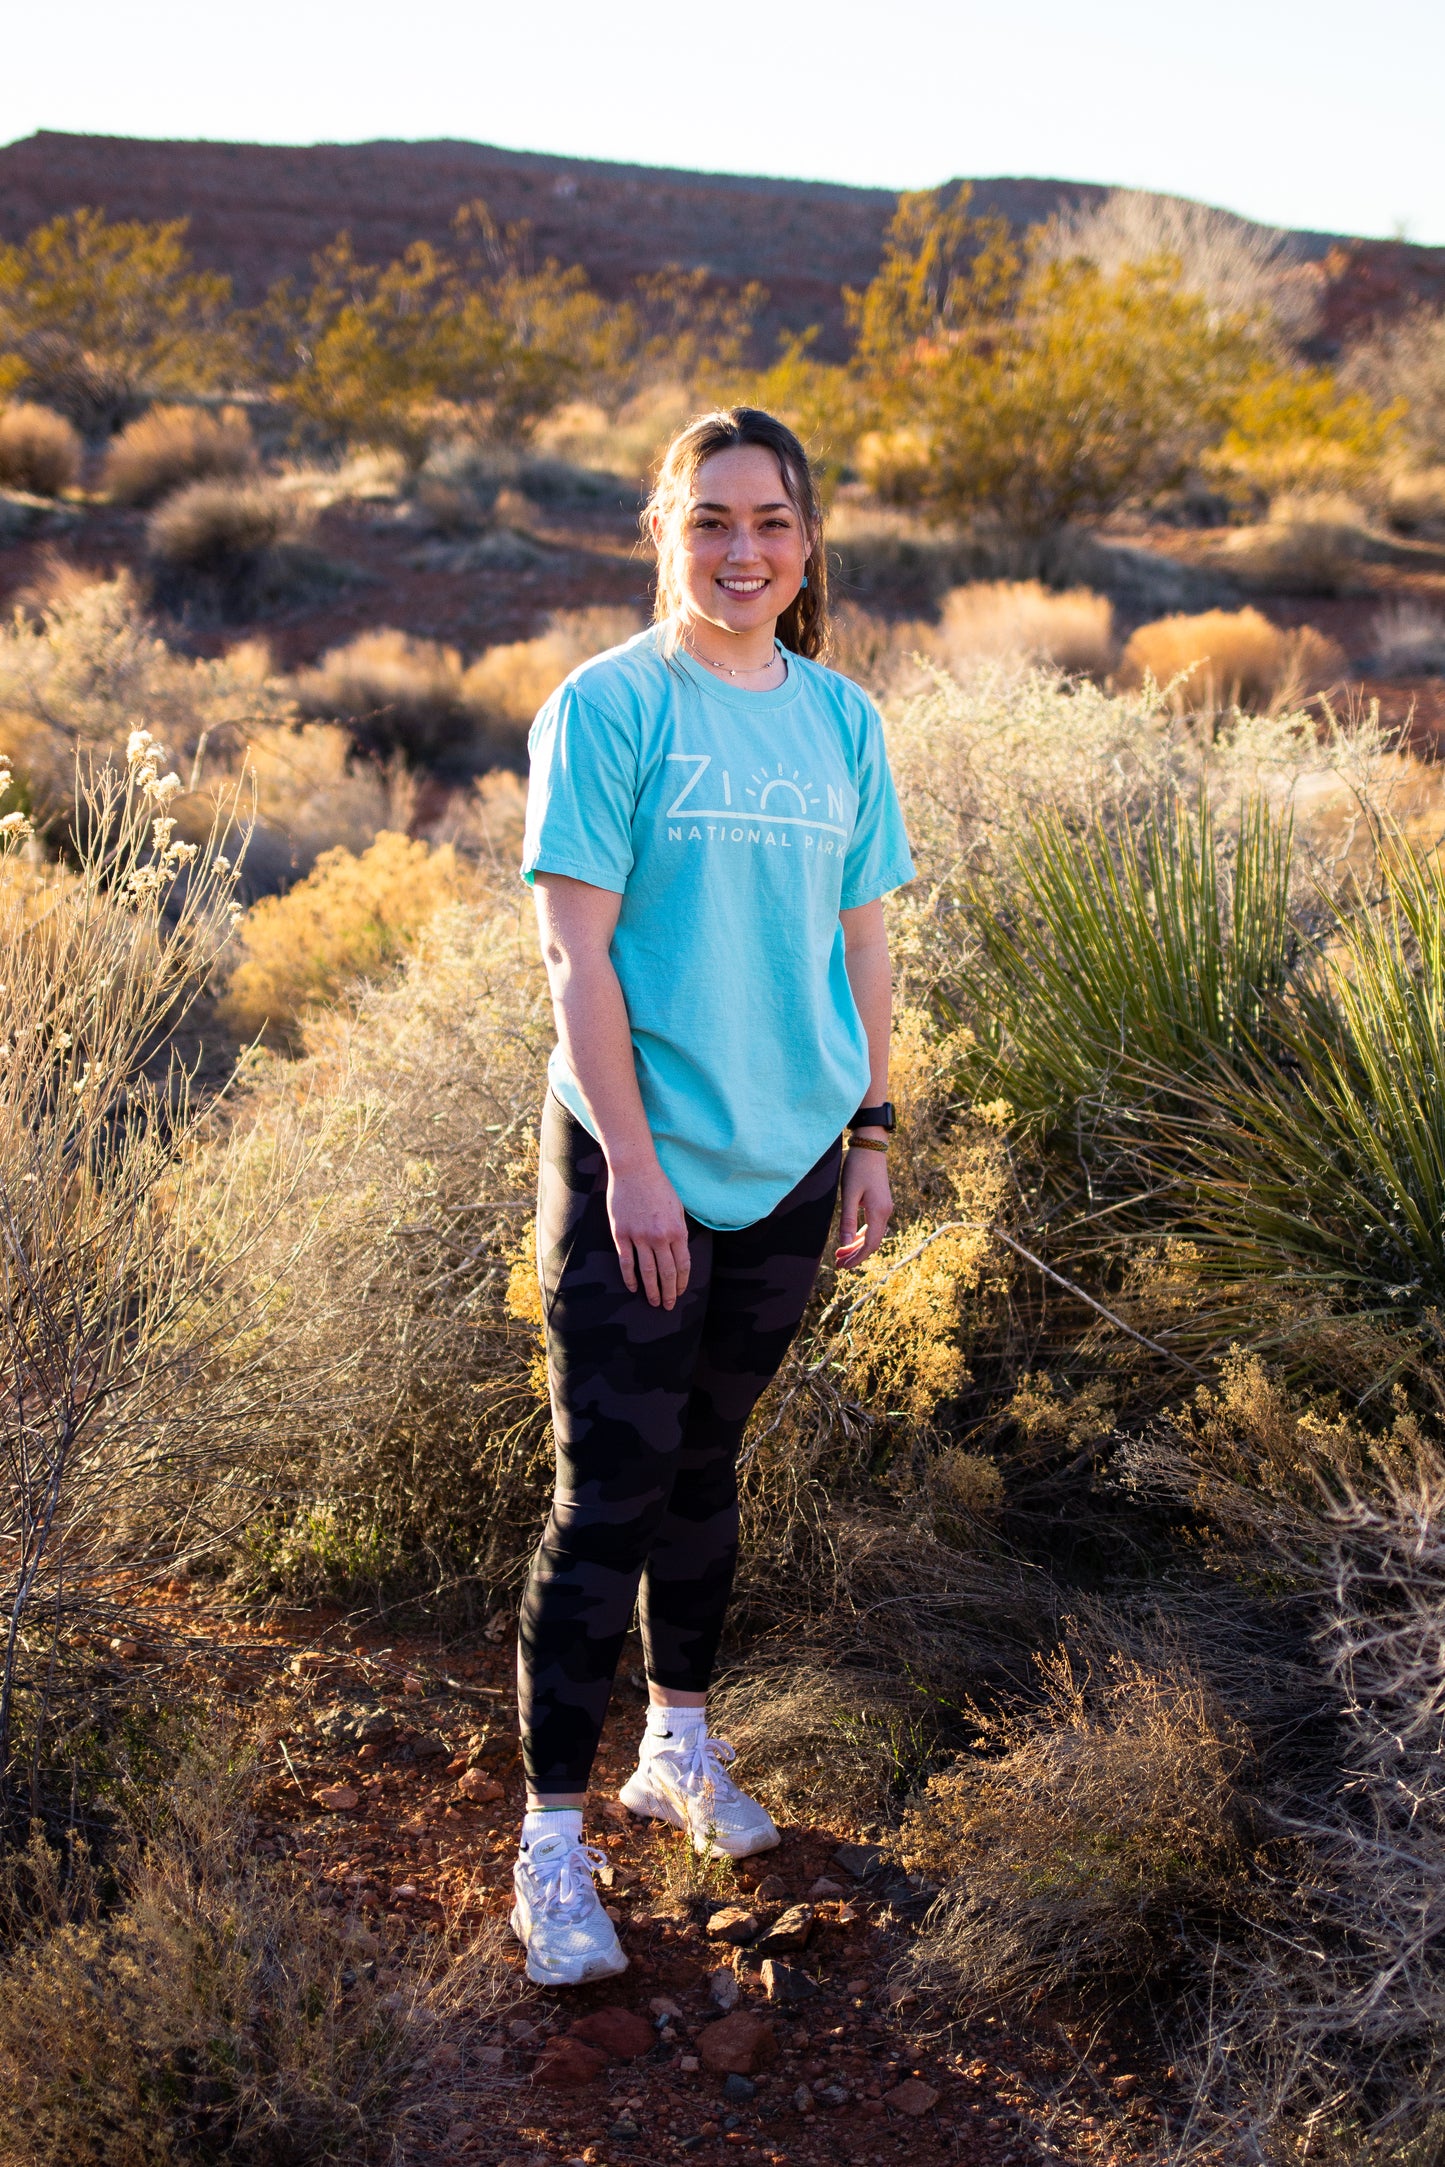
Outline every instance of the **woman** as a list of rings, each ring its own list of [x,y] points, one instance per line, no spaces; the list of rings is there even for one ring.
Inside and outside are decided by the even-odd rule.
[[[882,1241],[892,1204],[887,1177],[890,972],[881,898],[913,873],[876,711],[858,687],[817,662],[827,636],[826,573],[816,489],[798,439],[768,414],[745,407],[696,420],[670,446],[646,518],[658,559],[656,625],[572,673],[535,721],[523,872],[533,886],[558,1031],[541,1131],[538,1241],[557,1452],[555,1502],[525,1590],[519,1634],[519,1693],[528,1793],[511,1918],[535,1982],[570,1985],[624,1970],[627,1961],[591,1881],[602,1856],[581,1845],[583,1802],[618,1659],[638,1595],[650,1705],[638,1766],[619,1794],[632,1810],[685,1828],[698,1849],[740,1858],[779,1841],[772,1819],[727,1776],[733,1749],[708,1734],[704,1705],[729,1598],[739,1536],[735,1457],[750,1411],[781,1362],[804,1312],[842,1183],[840,1266],[859,1265]]]

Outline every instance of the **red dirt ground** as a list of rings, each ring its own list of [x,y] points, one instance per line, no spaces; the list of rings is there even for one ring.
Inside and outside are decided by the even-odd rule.
[[[541,1991],[526,1981],[520,1952],[507,1936],[509,1978],[485,2045],[457,2068],[453,2119],[410,2142],[405,2167],[653,2167],[653,2163],[746,2161],[749,2167],[882,2167],[906,2159],[912,2167],[1140,2167],[1157,2160],[1172,2072],[1152,2071],[1126,2039],[1040,2021],[1026,2033],[987,2021],[929,2045],[911,2034],[909,2009],[892,2005],[888,1978],[920,1899],[891,1869],[860,1882],[834,1856],[857,1832],[841,1825],[786,1826],[781,1848],[738,1867],[735,1887],[691,1908],[667,1888],[682,1855],[678,1838],[632,1818],[611,1796],[629,1769],[645,1698],[633,1678],[618,1685],[587,1830],[607,1851],[613,1880],[606,1894],[631,1965],[624,1977],[577,1992]],[[217,1609],[177,1582],[130,1611],[149,1620],[122,1657],[137,1676],[168,1674],[219,1707],[230,1703],[263,1741],[256,1849],[346,1914],[360,1952],[403,1944],[506,1918],[522,1795],[509,1645],[386,1637],[317,1611],[257,1620]],[[823,1877],[839,1889],[813,1898],[817,1919],[806,1951],[790,1959],[815,1989],[796,2007],[769,2006],[756,1961],[705,1934],[714,1904],[746,1900],[767,1923]],[[780,2053],[746,2104],[724,2099],[722,2079],[697,2066],[696,2034],[719,2016],[708,1975],[736,1960],[741,2006],[772,2023]],[[589,2083],[558,2090],[534,2075],[543,2046],[583,2015],[607,2007],[643,2016],[659,2042],[638,2061],[614,2060]],[[317,1720],[358,1700],[393,1712],[399,1729],[383,1746],[326,1747]],[[502,1788],[495,1802],[472,1805],[458,1787],[469,1762]],[[353,1810],[324,1810],[317,1797],[338,1782],[358,1795]],[[922,2112],[891,2105],[887,2096],[912,2077]],[[827,2086],[847,2093],[843,2105],[813,2097]],[[782,1890],[750,1895],[770,1875]]]

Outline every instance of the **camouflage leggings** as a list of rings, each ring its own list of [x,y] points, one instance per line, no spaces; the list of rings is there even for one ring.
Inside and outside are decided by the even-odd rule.
[[[624,1287],[606,1212],[607,1169],[601,1148],[549,1092],[542,1121],[538,1237],[557,1456],[555,1499],[525,1590],[519,1630],[519,1697],[526,1771],[533,1788],[547,1795],[585,1790],[624,1639],[638,1599],[647,1675],[663,1687],[704,1692],[719,1646],[737,1555],[739,1517],[735,1462],[748,1415],[785,1356],[811,1290],[833,1213],[841,1153],[837,1142],[766,1219],[738,1231],[714,1231],[688,1220],[692,1275],[671,1313]]]

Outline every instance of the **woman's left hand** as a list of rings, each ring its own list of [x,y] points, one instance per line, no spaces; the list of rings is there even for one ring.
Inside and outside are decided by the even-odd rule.
[[[844,1150],[841,1185],[842,1213],[836,1264],[841,1268],[857,1268],[881,1246],[893,1208],[886,1154],[877,1151],[848,1149]]]

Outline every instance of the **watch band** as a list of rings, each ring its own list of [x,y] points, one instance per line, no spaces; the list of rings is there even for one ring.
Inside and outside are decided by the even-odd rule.
[[[851,1130],[858,1127],[878,1127],[891,1134],[896,1126],[896,1113],[892,1101],[885,1101],[875,1105],[861,1107],[849,1121],[848,1126]]]

